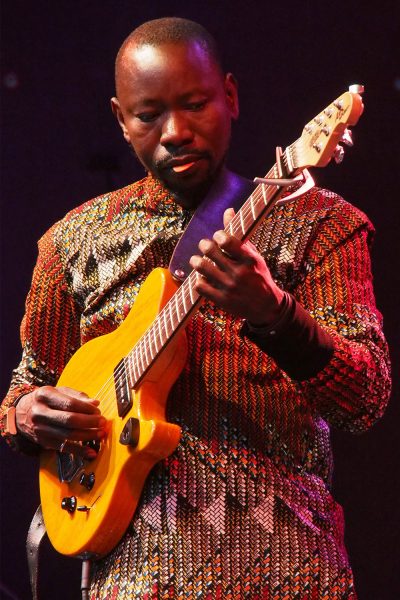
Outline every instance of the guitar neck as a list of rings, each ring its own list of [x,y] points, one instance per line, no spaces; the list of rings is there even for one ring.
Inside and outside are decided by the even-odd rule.
[[[153,323],[125,359],[125,369],[128,376],[129,384],[132,388],[137,385],[177,331],[186,324],[188,319],[201,302],[201,296],[194,290],[198,274],[193,270],[172,297],[162,309]],[[255,230],[263,218],[271,211],[282,192],[282,188],[272,185],[258,185],[225,229],[225,231],[241,240],[247,239]],[[265,177],[270,178],[278,178],[278,172],[276,163]]]

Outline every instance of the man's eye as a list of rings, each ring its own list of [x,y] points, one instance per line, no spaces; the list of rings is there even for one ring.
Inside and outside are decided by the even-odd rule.
[[[187,106],[188,109],[193,111],[197,111],[201,110],[205,107],[206,103],[206,101],[204,100],[202,101],[189,103]]]
[[[153,121],[158,117],[158,113],[152,112],[148,112],[144,113],[140,113],[136,115],[136,118],[145,123],[148,123]]]

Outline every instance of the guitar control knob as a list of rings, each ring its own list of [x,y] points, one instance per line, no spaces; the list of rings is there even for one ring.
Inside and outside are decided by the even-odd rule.
[[[93,488],[95,481],[95,476],[94,472],[89,472],[91,473],[82,473],[78,482],[88,490],[90,490]]]
[[[126,423],[120,435],[119,442],[123,445],[128,445],[134,448],[136,447],[139,441],[140,431],[140,421],[136,418],[129,418]]]
[[[74,513],[76,509],[77,505],[77,499],[74,495],[70,497],[65,497],[62,499],[61,506],[62,509],[67,511],[70,513]]]

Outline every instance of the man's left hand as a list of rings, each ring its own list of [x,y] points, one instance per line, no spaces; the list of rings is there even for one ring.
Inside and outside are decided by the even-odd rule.
[[[195,288],[200,295],[210,300],[231,314],[244,318],[254,325],[266,326],[271,325],[279,318],[284,293],[275,283],[263,258],[249,241],[243,242],[222,230],[215,233],[212,240],[204,239],[199,242],[199,249],[203,256],[194,255],[190,260],[191,267],[197,271],[199,275]],[[224,214],[224,225],[226,228],[234,214],[233,209],[227,209]]]

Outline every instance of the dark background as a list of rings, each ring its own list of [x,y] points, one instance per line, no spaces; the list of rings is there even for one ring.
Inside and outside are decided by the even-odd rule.
[[[332,165],[314,174],[319,184],[332,188],[369,214],[377,229],[373,256],[377,302],[385,318],[385,330],[392,352],[395,387],[385,418],[363,437],[332,431],[336,461],[335,495],[345,508],[347,544],[355,573],[360,600],[392,600],[400,597],[399,530],[399,387],[396,378],[399,361],[398,299],[399,287],[399,220],[398,197],[400,117],[399,13],[396,2],[327,2],[287,0],[283,3],[218,1],[146,2],[109,0],[47,1],[2,0],[2,165],[1,276],[2,322],[1,395],[6,393],[11,371],[20,359],[18,329],[35,259],[37,238],[56,220],[82,201],[142,177],[143,171],[132,157],[109,110],[109,98],[113,93],[113,61],[120,44],[132,29],[147,19],[173,15],[197,19],[218,38],[228,65],[240,82],[241,120],[235,125],[230,166],[247,177],[262,175],[273,165],[275,145],[287,145],[300,135],[303,125],[356,81],[365,84],[365,112],[354,132],[355,147],[347,152],[345,162],[339,167]],[[24,545],[28,524],[39,501],[35,460],[15,455],[1,443],[2,491],[1,495],[2,537],[1,576],[4,598],[28,599],[29,591]],[[48,546],[42,565],[43,600],[79,598],[79,561],[58,556]]]

